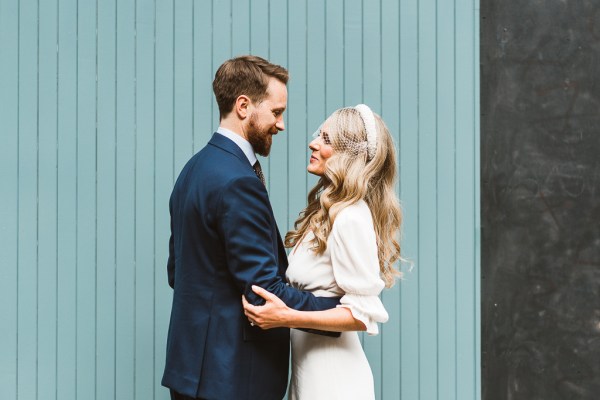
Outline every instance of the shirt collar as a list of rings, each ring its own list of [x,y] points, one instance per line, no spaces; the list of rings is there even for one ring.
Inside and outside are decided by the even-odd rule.
[[[217,128],[217,133],[218,133],[226,137],[234,142],[243,152],[252,166],[257,162],[257,158],[253,149],[252,145],[248,141],[238,134],[237,134],[232,131],[222,127]]]

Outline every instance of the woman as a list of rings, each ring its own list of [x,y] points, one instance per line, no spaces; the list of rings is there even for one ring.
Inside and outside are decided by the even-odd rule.
[[[281,327],[317,329],[324,331],[342,332],[340,337],[324,336],[293,329],[291,333],[292,349],[292,376],[289,389],[289,399],[374,399],[373,376],[356,331],[365,331],[372,336],[378,333],[377,323],[387,321],[388,315],[378,296],[383,288],[392,286],[398,273],[392,264],[400,258],[400,248],[397,238],[401,222],[401,211],[394,190],[397,167],[394,143],[383,121],[364,104],[354,107],[337,110],[324,123],[309,146],[312,151],[307,171],[321,177],[309,194],[307,207],[301,212],[294,229],[286,235],[285,247],[292,247],[287,274],[288,282],[296,288],[313,292],[316,296],[341,296],[340,305],[336,309],[314,312],[304,312],[290,309],[274,295],[259,287],[252,288],[267,301],[264,306],[254,306],[244,301],[245,312],[250,322],[266,329]]]

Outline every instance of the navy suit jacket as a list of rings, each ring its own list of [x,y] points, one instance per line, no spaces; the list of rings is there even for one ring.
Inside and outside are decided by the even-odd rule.
[[[170,199],[171,233],[167,271],[169,283],[174,290],[171,316],[167,344],[166,364],[162,384],[187,396],[221,400],[234,399],[280,399],[284,396],[287,384],[289,357],[289,329],[279,328],[264,331],[259,328],[250,326],[241,306],[242,293],[252,304],[262,304],[262,299],[252,292],[251,285],[256,284],[277,295],[290,307],[300,310],[320,310],[335,307],[338,298],[324,298],[293,289],[285,283],[287,256],[280,237],[266,190],[242,151],[233,141],[215,132],[207,146],[191,158],[180,173]]]

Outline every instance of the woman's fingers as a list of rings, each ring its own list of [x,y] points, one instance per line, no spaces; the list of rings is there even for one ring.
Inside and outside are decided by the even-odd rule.
[[[244,313],[251,325],[257,326],[263,329],[270,329],[278,326],[279,314],[287,308],[281,299],[272,293],[256,285],[252,285],[252,290],[259,296],[265,299],[266,303],[261,306],[256,306],[248,302],[244,295],[242,298],[242,302],[244,310]]]
[[[246,300],[245,296],[242,295],[242,302],[244,310],[244,314],[249,317],[256,314],[256,306],[253,305]]]
[[[268,301],[273,301],[276,296],[261,287],[254,285],[252,285],[252,290],[258,295],[264,299]]]

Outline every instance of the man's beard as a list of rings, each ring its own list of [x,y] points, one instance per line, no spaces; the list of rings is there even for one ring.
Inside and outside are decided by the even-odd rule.
[[[258,119],[256,114],[252,114],[250,117],[247,133],[247,137],[255,152],[260,155],[265,157],[269,155],[272,143],[272,135],[269,131],[269,129],[259,125],[257,119]]]

